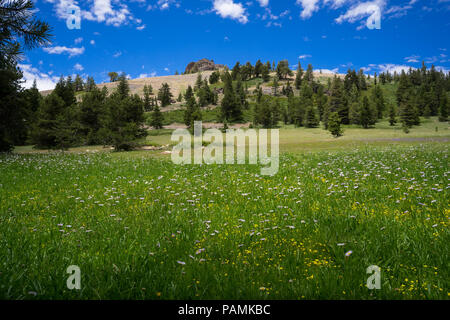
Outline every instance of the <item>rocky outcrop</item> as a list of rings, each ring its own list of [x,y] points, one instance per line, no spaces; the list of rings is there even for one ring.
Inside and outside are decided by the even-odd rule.
[[[216,64],[215,65],[214,60],[202,59],[200,61],[194,62],[189,63],[187,67],[186,66],[185,74],[189,74],[194,73],[205,71],[211,71],[218,70],[225,67],[223,66],[225,65]]]

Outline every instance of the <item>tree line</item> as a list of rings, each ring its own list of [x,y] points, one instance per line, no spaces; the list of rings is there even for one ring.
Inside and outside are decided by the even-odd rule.
[[[438,116],[440,121],[448,121],[450,75],[438,70],[433,66],[428,70],[424,63],[421,69],[411,69],[397,73],[383,72],[372,76],[364,74],[363,70],[348,70],[344,77],[336,75],[328,80],[326,84],[315,78],[312,64],[304,70],[299,62],[296,74],[291,70],[287,60],[280,61],[277,65],[268,63],[263,64],[258,60],[254,67],[249,61],[244,66],[237,62],[231,71],[225,69],[222,73],[215,74],[212,84],[222,80],[224,93],[220,106],[223,124],[242,121],[242,112],[250,107],[248,101],[252,101],[253,125],[267,127],[274,127],[281,121],[287,124],[293,124],[299,127],[313,128],[323,124],[324,129],[329,130],[336,136],[342,135],[341,125],[359,125],[364,128],[370,128],[383,118],[388,118],[392,127],[399,121],[406,133],[413,125],[420,125],[420,117]],[[386,85],[395,88],[395,100],[387,99]],[[258,79],[255,91],[248,93],[247,81]],[[269,86],[271,92],[266,92]]]

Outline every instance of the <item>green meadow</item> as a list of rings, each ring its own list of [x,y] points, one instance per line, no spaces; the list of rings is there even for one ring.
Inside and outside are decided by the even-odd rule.
[[[280,170],[276,176],[261,176],[259,165],[174,165],[163,151],[169,149],[120,153],[99,146],[72,149],[67,152],[36,151],[30,147],[18,147],[12,155],[0,155],[0,299],[449,299],[449,137],[448,123],[439,123],[436,118],[430,118],[406,135],[399,126],[391,127],[385,121],[368,130],[345,125],[344,137],[336,139],[322,129],[301,129],[287,126],[280,129]],[[373,264],[381,268],[381,289],[367,289],[367,268]],[[81,274],[81,290],[69,290],[66,285],[70,265],[80,266]],[[149,145],[162,146],[170,144],[170,130],[152,132],[144,142]]]

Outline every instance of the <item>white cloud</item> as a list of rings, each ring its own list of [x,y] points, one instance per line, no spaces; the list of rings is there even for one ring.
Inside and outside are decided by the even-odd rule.
[[[22,83],[22,87],[27,88],[31,88],[33,84],[34,80],[36,80],[37,87],[40,91],[45,90],[49,90],[54,89],[58,80],[58,77],[52,77],[51,75],[41,72],[37,69],[33,67],[29,64],[18,64],[19,68],[22,70],[24,83]]]
[[[78,44],[82,42],[83,40],[83,38],[81,37],[77,38],[74,40],[75,45],[76,44]]]
[[[83,71],[84,69],[84,68],[81,64],[77,63],[74,65],[74,69],[78,71]]]
[[[269,0],[258,0],[258,1],[260,5],[260,6],[265,7],[267,7],[269,3]]]
[[[351,8],[344,14],[339,16],[336,20],[337,24],[346,21],[353,23],[369,16],[370,16],[376,12],[380,12],[381,13],[385,5],[385,0],[375,0],[369,2],[359,3]]]
[[[300,55],[298,58],[302,60],[305,59],[311,58],[312,56],[308,54],[302,54],[304,55]]]
[[[446,68],[448,67],[439,66],[435,66],[436,70],[440,72],[441,70],[444,74],[448,74],[450,73],[450,69]]]
[[[123,3],[125,1],[115,0],[89,0],[90,8],[86,10],[81,9],[81,14],[83,19],[104,23],[108,25],[119,26],[123,24],[127,24],[129,20],[133,20],[134,18],[127,5]],[[68,8],[71,6],[75,6],[80,7],[77,0],[44,0],[47,2],[54,4],[57,17],[61,19],[67,19],[68,15]]]
[[[402,6],[400,6],[396,5],[391,7],[387,10],[386,10],[385,14],[390,15],[389,18],[399,18],[403,16],[407,15],[408,10],[412,9],[414,4],[419,0],[410,0],[408,3]]]
[[[136,27],[136,29],[140,31],[146,28],[146,25],[144,25]]]
[[[69,57],[71,57],[83,54],[85,50],[84,46],[79,48],[75,47],[71,48],[70,47],[62,46],[56,46],[54,47],[44,47],[43,50],[48,53],[51,54],[69,54]]]
[[[303,7],[303,11],[301,13],[301,17],[304,19],[310,18],[314,12],[319,10],[319,4],[320,0],[297,0],[296,2],[297,4],[302,6]]]
[[[151,10],[156,9],[165,10],[169,9],[171,5],[175,5],[175,7],[179,8],[180,6],[180,4],[175,0],[158,0],[156,4],[152,5],[148,5],[147,10]],[[142,1],[143,2],[146,0]]]
[[[412,67],[405,65],[387,64],[380,64],[379,66],[378,64],[378,69],[382,72],[386,72],[393,73],[395,72],[400,73],[403,71],[408,72],[408,70]]]
[[[146,73],[140,74],[138,78],[140,79],[145,78],[155,77],[158,74],[155,72],[153,72],[149,74]]]
[[[347,11],[339,16],[336,20],[337,23],[348,22],[353,23],[378,12],[385,15],[389,18],[398,18],[406,15],[411,8],[419,1],[417,0],[410,0],[401,5],[394,5],[387,8],[388,0],[296,0],[296,4],[302,7],[301,18],[306,19],[310,18],[314,13],[327,6],[328,7],[335,10],[345,6],[348,7]]]
[[[419,61],[418,59],[421,57],[418,55],[413,55],[411,56],[403,58],[409,63],[418,63]]]
[[[333,68],[335,69],[320,69],[316,70],[316,72],[320,72],[324,74],[336,74],[340,71],[339,70],[338,68]]]
[[[121,53],[123,52],[119,51],[114,54],[113,55],[114,58],[117,58],[121,56],[123,54]]]
[[[282,25],[281,23],[269,21],[266,25],[266,27],[272,27],[270,26],[280,27],[281,29]]]
[[[245,9],[241,3],[236,3],[231,0],[214,0],[213,9],[215,12],[223,18],[230,18],[234,20],[238,20],[240,23],[245,24],[248,22],[248,16]]]
[[[71,7],[75,6],[79,7],[77,1],[73,0],[44,0],[47,2],[54,4],[57,17],[61,19],[65,19],[69,16],[68,12],[68,8]]]
[[[95,40],[91,40],[90,43],[91,45],[95,45]]]

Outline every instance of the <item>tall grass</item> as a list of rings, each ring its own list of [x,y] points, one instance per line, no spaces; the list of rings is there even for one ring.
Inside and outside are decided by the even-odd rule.
[[[274,177],[261,177],[259,166],[176,166],[169,161],[121,154],[44,154],[0,156],[0,299],[325,299],[447,299],[449,294],[448,245],[449,241],[448,144],[397,146],[281,156],[280,172]],[[82,273],[81,290],[68,290],[66,268],[78,264]],[[381,290],[368,290],[366,268],[377,264],[381,269]]]

